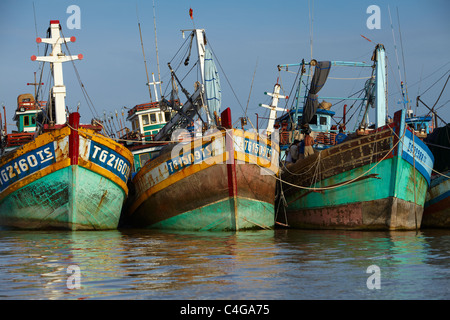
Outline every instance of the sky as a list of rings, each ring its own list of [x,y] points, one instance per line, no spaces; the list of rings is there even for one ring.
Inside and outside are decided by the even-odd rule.
[[[34,87],[26,84],[34,82],[34,72],[40,73],[40,63],[29,58],[33,55],[43,55],[45,45],[36,43],[36,37],[45,37],[50,20],[59,20],[65,37],[75,36],[77,41],[68,45],[72,55],[83,54],[83,60],[75,61],[76,71],[70,62],[64,64],[64,79],[67,92],[66,103],[70,111],[75,111],[79,103],[82,123],[89,123],[92,117],[119,112],[150,100],[138,22],[140,26],[149,76],[153,73],[158,80],[158,58],[163,92],[170,82],[168,65],[184,42],[180,29],[204,28],[219,68],[222,94],[222,110],[230,106],[234,123],[245,114],[254,126],[264,127],[269,110],[259,107],[259,103],[270,104],[270,98],[263,92],[272,91],[277,79],[282,85],[282,92],[289,96],[296,70],[278,72],[277,65],[297,63],[303,60],[362,61],[369,62],[376,43],[382,43],[386,49],[388,65],[388,112],[390,116],[403,107],[400,80],[405,82],[411,106],[416,115],[427,115],[428,109],[421,104],[416,108],[417,95],[430,107],[436,103],[438,114],[446,122],[450,122],[450,84],[438,99],[450,72],[450,19],[450,0],[408,1],[361,0],[357,1],[295,0],[239,0],[218,1],[214,0],[109,0],[0,0],[0,104],[5,104],[9,129],[13,124],[12,119],[19,93],[34,93]],[[335,68],[331,70],[328,81],[318,96],[348,96],[363,88],[367,70]],[[342,117],[344,102],[331,106],[337,118]],[[193,80],[186,78],[182,85],[193,94]],[[87,103],[76,74],[77,72],[92,104]],[[48,65],[43,74],[44,88],[50,82]],[[185,71],[191,68],[193,64],[176,70],[181,79]],[[378,17],[375,12],[367,9],[374,4],[380,9]],[[79,6],[79,15],[68,9],[73,5]],[[156,24],[158,56],[156,54],[154,20]],[[278,106],[285,107],[287,103],[283,99]],[[193,20],[189,15],[189,8],[193,8]],[[378,21],[373,29],[368,28]]]

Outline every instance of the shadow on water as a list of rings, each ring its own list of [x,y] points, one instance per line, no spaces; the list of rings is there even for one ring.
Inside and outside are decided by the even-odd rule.
[[[280,230],[233,232],[176,232],[128,229],[96,232],[88,231],[71,232],[53,231],[17,231],[0,229],[0,299],[269,299],[449,299],[449,267],[450,230],[426,230],[417,232],[408,232]],[[368,278],[373,274],[367,272],[368,266],[377,265],[380,271],[380,289],[369,289],[367,285]],[[80,271],[80,288],[69,289],[68,281],[72,275],[69,266],[78,266]]]

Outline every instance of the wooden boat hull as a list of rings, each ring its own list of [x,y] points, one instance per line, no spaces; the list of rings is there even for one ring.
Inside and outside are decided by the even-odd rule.
[[[81,128],[75,129],[65,126],[38,136],[35,140],[8,154],[0,159],[0,182],[1,186],[0,201],[0,225],[9,227],[27,229],[44,229],[53,228],[73,230],[98,230],[113,229],[117,227],[122,207],[128,192],[126,182],[128,178],[132,156],[128,150],[111,140],[96,134],[91,130]]]
[[[282,175],[282,180],[287,181],[282,186],[288,206],[286,210],[287,221],[281,221],[294,228],[368,230],[411,230],[420,229],[426,192],[429,184],[431,171],[434,159],[428,148],[418,139],[413,140],[417,157],[412,157],[411,142],[413,138],[412,133],[401,122],[397,114],[398,123],[372,134],[354,139],[322,151],[287,168]],[[403,143],[396,137],[402,137],[405,132]],[[293,185],[304,186],[300,188]]]
[[[416,188],[411,188],[411,182],[414,174],[409,164],[402,163],[402,175],[400,181],[394,182],[392,176],[392,168],[395,163],[395,159],[389,159],[381,162],[372,172],[378,176],[354,182],[344,186],[322,192],[315,192],[303,191],[288,195],[286,199],[289,205],[287,212],[287,223],[294,228],[317,229],[377,230],[413,230],[420,227],[427,184],[426,180],[418,174],[416,178]],[[317,186],[336,185],[357,178],[372,167],[368,165],[322,181]],[[414,191],[417,195],[414,200]],[[392,184],[396,184],[395,189]]]
[[[445,175],[432,180],[430,187],[427,193],[423,218],[422,225],[423,227],[434,228],[450,228],[450,179],[447,177],[450,176],[450,171],[448,171],[443,174]]]
[[[173,156],[174,152],[164,153],[154,160],[150,161],[136,175],[133,181],[136,193],[132,199],[129,209],[125,211],[126,223],[136,226],[151,228],[182,230],[213,230],[217,231],[274,228],[274,203],[276,182],[275,175],[278,169],[278,162],[269,160],[273,154],[278,155],[278,146],[261,140],[257,142],[257,135],[233,129],[219,132],[214,139],[197,139],[186,145],[185,153],[178,159]],[[255,149],[250,150],[253,141]]]
[[[121,207],[125,199],[125,193],[119,186],[98,174],[80,166],[70,166],[44,176],[12,193],[3,200],[0,206],[1,215],[0,220],[1,225],[25,229],[47,229],[52,228],[74,230],[104,230],[117,228],[120,215],[120,210],[115,209]]]

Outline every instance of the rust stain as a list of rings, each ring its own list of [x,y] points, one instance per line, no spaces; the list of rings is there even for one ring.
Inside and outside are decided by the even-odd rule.
[[[97,207],[97,209],[95,215],[97,215],[101,207],[102,203],[104,200],[108,192],[108,190],[105,190],[105,191],[102,196]]]

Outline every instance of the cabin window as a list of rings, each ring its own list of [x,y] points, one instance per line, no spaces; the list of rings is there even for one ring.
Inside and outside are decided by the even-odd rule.
[[[320,125],[327,125],[327,118],[325,117],[320,117]]]
[[[143,125],[148,125],[149,123],[149,119],[148,115],[142,115],[142,119]]]
[[[142,167],[149,159],[150,161],[150,155],[149,153],[145,153],[143,154],[142,154],[139,156],[141,165]]]
[[[417,131],[419,131],[423,129],[425,130],[426,129],[426,125],[423,123],[418,123],[417,126]]]
[[[24,116],[24,126],[29,126],[30,124],[29,120],[29,116]]]
[[[37,117],[33,116],[32,115],[31,120],[32,125],[35,125],[36,123],[36,118]]]
[[[156,115],[157,117],[156,113],[151,113],[150,115],[150,119],[152,124],[157,122],[157,118]]]
[[[168,111],[167,111],[164,113],[165,117],[165,121],[168,122],[171,118],[171,113]]]
[[[309,124],[316,125],[317,125],[317,115],[314,115],[310,122],[309,123]]]

